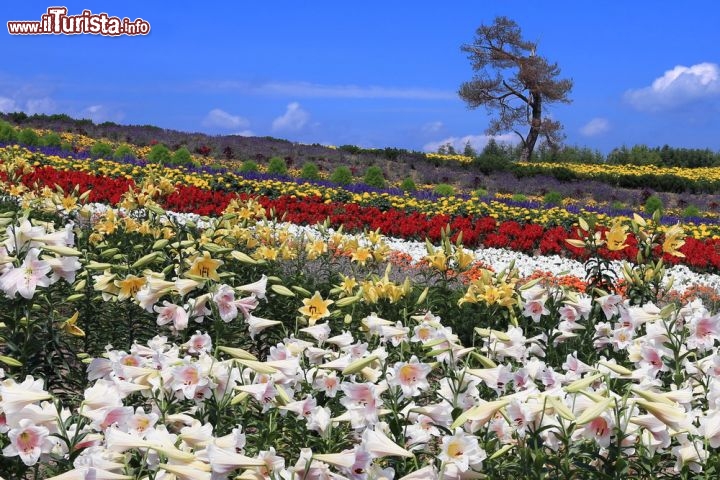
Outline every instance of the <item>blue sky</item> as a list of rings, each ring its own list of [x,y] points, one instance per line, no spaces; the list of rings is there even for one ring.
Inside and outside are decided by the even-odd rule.
[[[459,46],[472,41],[476,27],[504,14],[517,22],[526,38],[539,42],[538,53],[560,64],[562,76],[573,79],[572,104],[555,106],[547,113],[565,125],[566,144],[592,148],[607,153],[614,147],[638,145],[720,149],[720,7],[715,0],[686,2],[660,0],[621,2],[453,1],[343,2],[318,0],[311,2],[145,2],[136,1],[4,2],[1,21],[38,20],[50,6],[61,5],[77,16],[84,9],[132,20],[141,17],[152,25],[149,36],[113,37],[94,35],[10,35],[3,25],[0,71],[0,111],[22,110],[28,113],[66,113],[72,116],[216,134],[268,135],[300,142],[432,150],[449,141],[461,146],[467,140],[482,149],[489,117],[484,109],[469,110],[456,93],[460,84],[473,76],[469,62]]]

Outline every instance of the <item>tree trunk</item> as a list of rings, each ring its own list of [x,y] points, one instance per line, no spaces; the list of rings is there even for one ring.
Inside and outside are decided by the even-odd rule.
[[[540,133],[540,129],[542,124],[542,96],[533,94],[531,92],[531,102],[528,104],[531,109],[531,114],[530,129],[526,138],[523,144],[520,160],[524,162],[530,161],[538,138]]]

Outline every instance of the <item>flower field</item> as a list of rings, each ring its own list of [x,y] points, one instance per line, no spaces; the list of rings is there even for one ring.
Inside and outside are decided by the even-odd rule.
[[[118,162],[8,146],[1,149],[0,250],[0,476],[4,479],[294,479],[639,478],[716,478],[720,464],[720,292],[720,231],[714,222],[680,225],[675,217],[615,216],[590,206],[553,207],[466,195],[443,197],[248,174],[209,168],[164,167],[135,160]]]

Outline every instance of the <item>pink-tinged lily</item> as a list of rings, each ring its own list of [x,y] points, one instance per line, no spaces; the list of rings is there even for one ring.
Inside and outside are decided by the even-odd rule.
[[[51,272],[52,268],[48,262],[38,259],[39,251],[37,248],[32,248],[28,252],[21,266],[20,267],[8,269],[0,278],[0,288],[5,292],[8,297],[14,298],[18,292],[23,298],[32,299],[38,287],[48,287],[51,283],[51,278],[46,275]]]
[[[476,436],[468,434],[458,427],[455,431],[453,435],[446,435],[442,439],[441,451],[437,458],[447,465],[452,464],[461,472],[465,472],[471,467],[479,466],[487,456],[485,451],[480,448]]]
[[[43,426],[38,426],[28,419],[21,419],[17,428],[11,429],[7,434],[10,444],[3,449],[2,454],[7,457],[19,456],[23,463],[28,466],[36,465],[42,453],[49,453],[53,445],[49,438],[49,430]]]
[[[68,283],[71,284],[75,281],[76,273],[82,266],[77,257],[72,257],[63,256],[59,257],[43,258],[50,266],[52,270],[51,283],[55,282],[62,278]]]
[[[235,303],[235,291],[228,285],[223,284],[219,286],[218,290],[213,296],[213,302],[217,305],[220,316],[223,321],[227,323],[237,317],[238,309]]]
[[[402,390],[402,394],[404,398],[414,397],[420,394],[422,390],[426,390],[430,387],[427,378],[432,368],[429,364],[419,362],[418,358],[413,355],[409,362],[397,362],[389,373],[388,384],[392,386],[397,386]]]
[[[188,324],[189,316],[186,310],[180,306],[164,300],[163,306],[155,306],[154,309],[158,314],[157,321],[157,325],[164,325],[171,323],[176,330],[184,330]]]

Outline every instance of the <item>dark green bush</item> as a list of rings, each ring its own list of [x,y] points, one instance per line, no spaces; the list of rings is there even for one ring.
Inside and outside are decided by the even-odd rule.
[[[342,185],[346,185],[352,183],[353,179],[352,173],[347,166],[340,166],[335,169],[331,175],[330,180],[335,183]]]
[[[551,191],[546,193],[543,198],[543,202],[547,205],[558,205],[562,203],[563,198],[562,194],[556,191]]]
[[[94,143],[90,150],[90,153],[93,158],[99,158],[108,159],[112,157],[113,153],[113,149],[111,145],[107,143],[98,141]]]
[[[437,194],[444,197],[451,196],[455,194],[455,190],[453,186],[445,183],[439,183],[441,184],[438,184],[434,187],[433,191]]]
[[[181,147],[172,154],[171,164],[182,166],[192,166],[197,164],[193,159],[189,151],[186,147]]]
[[[169,150],[164,144],[158,143],[153,146],[149,153],[146,160],[152,163],[157,163],[166,164],[171,161],[171,154]]]
[[[319,170],[316,164],[309,162],[305,162],[301,170],[300,177],[309,180],[320,180]]]
[[[280,157],[275,156],[275,157],[270,158],[267,172],[271,174],[280,175],[287,175],[287,166],[284,159]]]
[[[652,215],[658,210],[662,211],[663,207],[663,203],[661,199],[656,195],[651,195],[646,201],[644,207],[645,212],[649,215]]]
[[[127,145],[119,145],[115,150],[113,154],[113,159],[118,161],[130,157],[130,158],[134,157],[134,153],[132,149]]]
[[[18,141],[18,134],[15,128],[10,124],[6,122],[0,122],[0,142],[7,143],[14,143]]]
[[[258,164],[255,161],[251,160],[245,160],[241,165],[239,169],[239,171],[244,173],[247,172],[258,172],[259,170]]]
[[[416,190],[416,185],[414,181],[411,177],[406,177],[403,181],[400,186],[401,189],[406,192],[411,192]]]
[[[62,142],[61,138],[58,134],[54,132],[49,132],[51,133],[47,133],[40,138],[40,143],[42,146],[53,147],[60,147]]]
[[[38,146],[40,143],[38,134],[33,130],[29,128],[21,130],[18,135],[18,142],[25,145],[32,146]]]
[[[385,188],[386,182],[382,170],[377,166],[371,166],[366,169],[364,179],[364,183],[370,186],[377,188]]]
[[[687,218],[688,217],[700,217],[701,213],[698,207],[694,205],[688,205],[682,212],[682,216]]]

